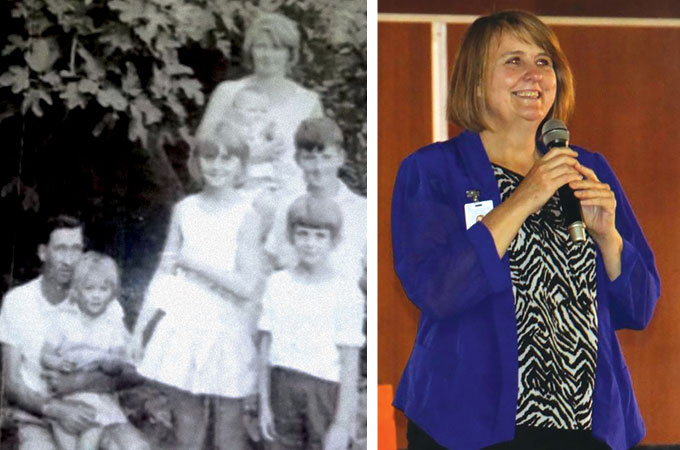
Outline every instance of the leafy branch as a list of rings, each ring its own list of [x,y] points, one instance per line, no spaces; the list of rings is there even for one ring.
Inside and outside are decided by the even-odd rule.
[[[6,102],[0,121],[19,116],[68,120],[70,112],[80,110],[95,118],[85,131],[102,138],[113,131],[124,132],[131,144],[150,152],[156,152],[168,146],[185,146],[191,143],[193,131],[211,87],[202,76],[194,58],[187,60],[186,55],[211,55],[212,61],[232,67],[240,65],[240,45],[246,25],[261,11],[280,11],[297,21],[304,35],[300,63],[294,75],[299,81],[321,93],[328,114],[338,120],[347,137],[352,159],[361,173],[360,163],[365,160],[365,108],[357,108],[357,104],[365,103],[366,5],[363,1],[303,0],[25,0],[12,2],[10,31],[0,43],[0,68],[0,94]],[[365,185],[360,173],[349,176],[361,191]]]

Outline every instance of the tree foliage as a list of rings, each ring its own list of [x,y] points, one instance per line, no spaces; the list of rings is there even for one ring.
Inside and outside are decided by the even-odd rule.
[[[0,120],[18,116],[67,120],[71,111],[83,110],[93,120],[84,131],[103,138],[115,131],[124,131],[130,144],[151,152],[171,146],[185,146],[189,144],[207,96],[215,85],[217,72],[200,65],[206,60],[213,62],[215,68],[229,67],[221,76],[226,78],[243,75],[240,50],[244,29],[260,11],[280,11],[297,21],[303,34],[302,57],[293,77],[321,93],[328,115],[337,119],[346,134],[351,163],[346,175],[349,183],[359,190],[365,190],[366,7],[363,1],[300,0],[22,0],[11,3],[11,31],[0,44],[3,71],[0,75],[0,95],[5,101],[5,110],[0,116]]]

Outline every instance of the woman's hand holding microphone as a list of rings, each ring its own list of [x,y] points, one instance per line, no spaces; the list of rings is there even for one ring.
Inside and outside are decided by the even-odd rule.
[[[620,273],[620,255],[622,243],[621,237],[615,227],[615,218],[616,200],[613,192],[607,184],[600,181],[593,170],[580,164],[577,159],[578,153],[567,147],[555,147],[536,160],[522,181],[510,197],[486,216],[483,221],[493,235],[501,258],[522,224],[529,215],[540,210],[561,186],[567,183],[580,203],[585,227],[597,244],[603,254],[608,274],[612,280]]]

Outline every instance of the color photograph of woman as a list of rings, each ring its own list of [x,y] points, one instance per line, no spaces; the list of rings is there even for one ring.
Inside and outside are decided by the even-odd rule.
[[[678,77],[678,66],[656,63],[656,58],[679,46],[677,22],[655,5],[645,9],[626,1],[616,5],[524,1],[409,5],[395,0],[378,5],[378,222],[392,231],[378,235],[378,440],[380,448],[473,450],[478,449],[669,449],[678,443],[676,402],[668,397],[680,371],[674,302],[677,238],[668,234],[677,224],[675,196],[665,207],[651,205],[662,187],[676,193],[674,143],[678,134],[671,118],[657,111],[677,108],[666,90]],[[660,73],[663,97],[644,87],[634,95],[618,93]]]

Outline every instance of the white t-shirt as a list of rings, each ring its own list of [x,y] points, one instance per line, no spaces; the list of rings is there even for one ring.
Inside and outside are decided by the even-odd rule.
[[[319,378],[335,382],[339,381],[340,364],[338,345],[360,347],[364,342],[364,337],[362,332],[364,313],[363,307],[364,301],[363,295],[355,281],[339,275],[323,282],[308,284],[301,281],[295,274],[287,270],[274,273],[268,280],[263,300],[263,309],[258,326],[260,330],[270,332],[272,337],[270,352],[270,364],[303,372]]]
[[[18,350],[21,354],[20,374],[26,386],[35,392],[45,395],[49,395],[48,386],[41,377],[42,368],[40,364],[41,351],[46,337],[53,326],[61,311],[68,307],[66,301],[53,305],[46,300],[41,291],[41,276],[34,280],[11,290],[5,295],[0,312],[0,342],[11,346]]]
[[[343,217],[343,223],[339,242],[331,255],[331,263],[335,270],[343,272],[357,282],[362,275],[366,250],[367,206],[367,199],[353,192],[341,181],[338,193],[331,198],[339,207]],[[287,209],[297,197],[290,197],[281,202],[281,207],[277,209],[273,225],[265,243],[265,251],[270,255],[284,268],[291,268],[297,266],[297,257],[294,249],[287,237]]]
[[[54,345],[56,352],[62,357],[76,364],[76,369],[81,369],[89,364],[99,360],[123,360],[123,351],[129,339],[129,334],[123,322],[124,312],[117,300],[113,300],[102,314],[96,317],[91,317],[81,312],[76,304],[67,299],[65,308],[58,313],[56,322],[47,335],[47,341]]]

